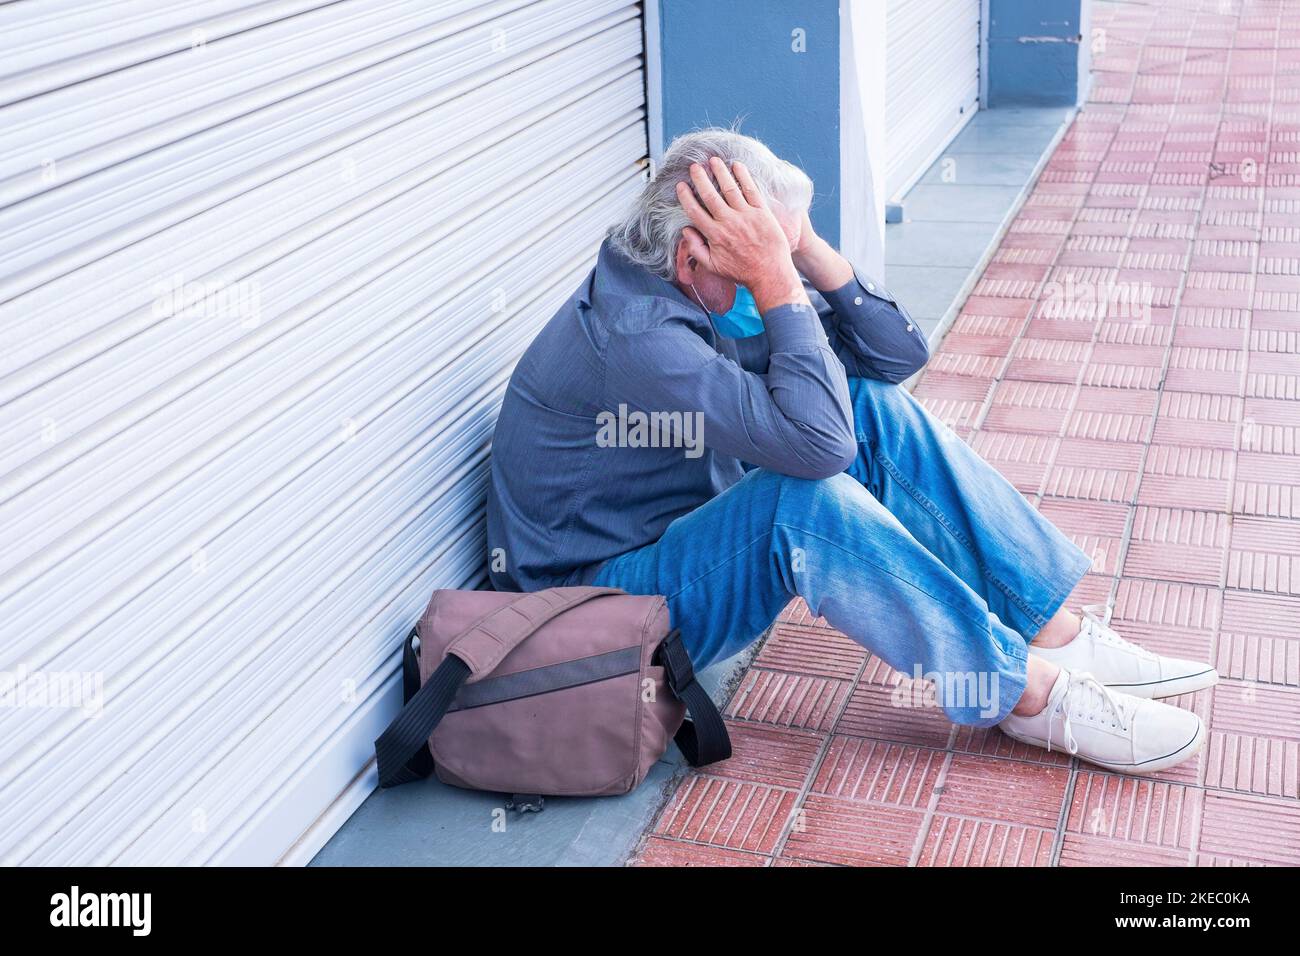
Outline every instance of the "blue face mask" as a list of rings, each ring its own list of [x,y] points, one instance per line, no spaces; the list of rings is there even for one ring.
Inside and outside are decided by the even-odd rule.
[[[737,284],[733,305],[724,315],[710,311],[704,305],[693,285],[692,290],[696,292],[696,298],[708,314],[718,334],[728,338],[747,338],[764,331],[764,324],[752,294],[745,286]]]

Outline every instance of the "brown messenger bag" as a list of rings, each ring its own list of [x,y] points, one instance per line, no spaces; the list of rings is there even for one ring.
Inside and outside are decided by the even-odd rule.
[[[612,588],[581,586],[519,594],[488,591],[436,590],[424,614],[405,642],[403,660],[405,705],[375,744],[380,787],[391,787],[435,774],[442,781],[459,787],[508,793],[516,810],[541,809],[544,796],[618,795],[634,789],[674,739],[691,766],[728,759],[732,750],[725,724],[709,695],[698,682],[678,631],[672,630],[663,596],[634,596]]]

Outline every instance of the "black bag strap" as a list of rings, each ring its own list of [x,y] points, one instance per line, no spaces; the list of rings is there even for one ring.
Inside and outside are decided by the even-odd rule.
[[[450,707],[458,691],[470,674],[469,664],[449,653],[423,686],[419,686],[418,658],[411,644],[418,633],[414,628],[406,640],[403,655],[403,678],[405,703],[401,711],[375,742],[375,749],[380,786],[384,788],[412,782],[427,777],[434,770],[433,759],[428,749],[428,737]],[[410,693],[413,682],[417,690]]]
[[[380,786],[385,788],[411,782],[428,776],[433,771],[433,759],[427,748],[428,738],[447,712],[460,688],[471,674],[470,663],[449,652],[424,685],[420,687],[418,659],[412,643],[418,636],[418,628],[408,633],[403,650],[404,707],[374,743]],[[486,632],[515,646],[550,620],[570,609],[598,597],[624,593],[612,588],[585,587],[572,589],[557,601],[558,591],[535,592],[522,594],[476,621],[449,643],[454,644],[473,632]]]
[[[419,653],[415,646],[418,640],[418,628],[413,627],[403,644],[403,705],[409,703],[420,690],[421,684],[419,665]],[[434,768],[432,755],[427,747],[427,738],[410,759],[406,761],[405,768],[409,773],[409,777],[399,782],[409,782],[429,776]]]
[[[678,630],[674,629],[661,644],[656,658],[664,668],[666,679],[673,692],[686,706],[690,719],[685,720],[673,739],[691,766],[697,767],[728,759],[732,754],[732,746],[725,723],[710,695],[696,679],[692,664]]]

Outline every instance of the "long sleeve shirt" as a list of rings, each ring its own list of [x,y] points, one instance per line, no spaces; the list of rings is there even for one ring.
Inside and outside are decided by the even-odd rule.
[[[603,561],[658,540],[670,522],[726,490],[754,466],[804,478],[825,478],[844,470],[857,453],[847,376],[867,377],[901,383],[929,359],[925,335],[881,285],[859,274],[841,288],[821,293],[808,288],[811,304],[782,305],[763,314],[763,332],[740,340],[719,336],[706,312],[669,282],[627,261],[606,241],[592,272],[528,347],[511,377],[493,437],[488,513],[489,569],[496,589],[523,590],[590,582]]]

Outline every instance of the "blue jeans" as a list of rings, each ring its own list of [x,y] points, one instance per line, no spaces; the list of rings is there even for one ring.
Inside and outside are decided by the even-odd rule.
[[[846,472],[824,480],[806,480],[755,468],[727,491],[671,523],[658,541],[604,562],[593,583],[641,594],[662,594],[697,668],[737,653],[761,634],[795,595],[805,599],[811,610],[906,676],[924,675],[935,682],[934,698],[953,722],[989,726],[1005,717],[1024,691],[1028,643],[1053,615],[1089,568],[1088,556],[1041,516],[1005,479],[902,388],[873,380],[850,378],[859,455]]]

